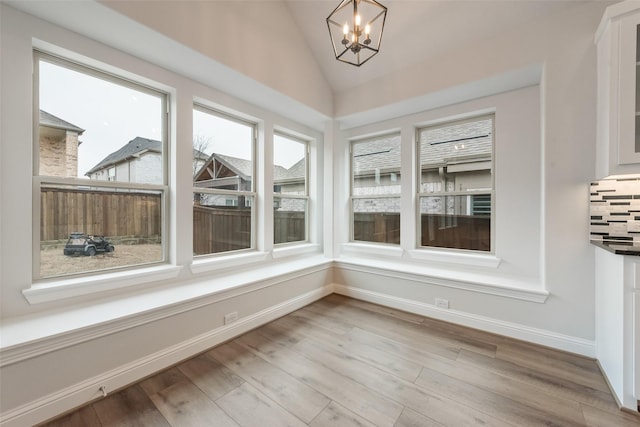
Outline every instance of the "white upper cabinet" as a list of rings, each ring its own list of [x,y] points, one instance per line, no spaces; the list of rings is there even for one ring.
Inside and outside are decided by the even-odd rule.
[[[628,0],[609,6],[606,10],[596,34],[598,61],[598,103],[597,160],[597,176],[600,178],[611,175],[640,173],[640,1]]]

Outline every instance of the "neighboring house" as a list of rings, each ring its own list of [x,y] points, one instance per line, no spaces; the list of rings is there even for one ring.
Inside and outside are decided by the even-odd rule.
[[[245,159],[213,153],[194,177],[194,187],[242,191],[251,191],[252,171],[252,162]],[[281,166],[274,166],[274,191],[283,195],[305,195],[305,171],[306,163],[304,157],[288,169]],[[206,195],[202,194],[199,201],[200,205],[217,206],[237,206],[237,200],[236,196],[212,195]]]
[[[45,111],[40,110],[39,115],[39,175],[44,176],[71,177],[77,177],[78,146],[81,144],[78,137],[83,134],[85,130]]]
[[[422,132],[421,141],[423,148],[420,153],[421,193],[464,191],[486,192],[482,195],[467,196],[467,203],[456,205],[453,197],[437,196],[421,199],[423,213],[469,214],[476,215],[490,213],[490,197],[485,196],[492,186],[491,170],[492,160],[492,144],[493,134],[490,120],[468,123]],[[399,136],[394,135],[362,144],[354,144],[353,153],[354,183],[352,192],[354,196],[376,196],[369,199],[356,199],[354,207],[355,212],[399,212],[400,174],[398,166],[400,162],[400,151]],[[388,194],[390,198],[378,198]],[[460,211],[460,206],[464,206],[464,211]]]
[[[146,183],[159,184],[163,182],[162,175],[162,143],[159,141],[140,137],[136,137],[118,150],[110,154],[84,174],[94,180]],[[207,157],[204,153],[194,150],[194,158],[196,162],[203,163]]]

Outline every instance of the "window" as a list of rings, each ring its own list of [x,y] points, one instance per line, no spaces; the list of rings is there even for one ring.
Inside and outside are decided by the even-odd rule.
[[[166,160],[167,149],[166,130],[167,96],[157,91],[114,76],[36,51],[34,57],[35,114],[38,119],[34,132],[34,184],[40,194],[34,203],[39,249],[34,251],[33,278],[38,279],[93,272],[160,262],[164,260],[167,179]]]
[[[480,117],[418,129],[419,161],[419,245],[425,247],[436,247],[482,251],[491,251],[491,237],[493,182],[492,174],[493,162],[493,116]]]
[[[193,252],[196,256],[222,253],[255,248],[255,229],[255,164],[254,160],[256,129],[255,125],[234,117],[196,105],[193,112],[194,173],[193,224]]]
[[[351,142],[351,191],[352,241],[400,244],[400,194],[401,190],[400,161],[400,134],[395,134]]]
[[[274,163],[273,175],[274,193],[274,244],[307,241],[309,199],[308,194],[308,143],[285,135],[275,133],[274,138],[274,147],[273,151]]]

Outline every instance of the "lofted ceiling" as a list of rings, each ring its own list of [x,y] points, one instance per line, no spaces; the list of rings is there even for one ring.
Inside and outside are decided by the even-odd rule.
[[[363,66],[357,67],[337,61],[334,57],[325,20],[341,0],[284,0],[294,19],[302,36],[310,48],[325,78],[335,92],[343,91],[384,76],[393,72],[436,57],[446,51],[460,47],[472,41],[482,40],[502,31],[522,25],[529,21],[559,12],[584,1],[577,0],[377,0],[389,9],[379,53]]]
[[[524,28],[531,28],[530,23],[558,13],[569,13],[572,8],[588,2],[611,2],[602,0],[379,0],[388,10],[380,52],[364,65],[357,67],[335,60],[325,20],[341,0],[0,0],[15,8],[49,21],[207,85],[315,128],[322,129],[327,118],[339,118],[345,127],[379,118],[405,114],[404,106],[392,104],[397,98],[376,98],[367,83],[387,88],[386,95],[395,89],[388,82],[398,82],[399,76],[421,76],[413,70],[428,70],[450,51],[460,50]],[[462,100],[456,99],[417,100],[420,106],[410,105],[411,109],[432,107],[436,101],[440,104]],[[488,59],[470,57],[464,66],[471,67],[476,63],[486,66]],[[481,96],[486,90],[467,90],[469,96]],[[529,70],[516,78],[531,81]],[[504,89],[505,76],[495,76]],[[394,111],[382,110],[386,105]],[[487,87],[488,83],[483,80],[480,84]]]

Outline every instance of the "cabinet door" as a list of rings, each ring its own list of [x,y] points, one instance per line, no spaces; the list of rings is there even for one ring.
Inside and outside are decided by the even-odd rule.
[[[619,139],[618,164],[640,163],[640,12],[625,18],[621,23],[620,31],[619,96]]]
[[[635,372],[634,377],[634,397],[640,401],[640,289],[635,289],[634,294],[635,303],[634,310],[634,322],[632,326],[634,330],[633,333],[635,342],[633,346],[634,350],[633,356],[634,364],[633,368]]]

